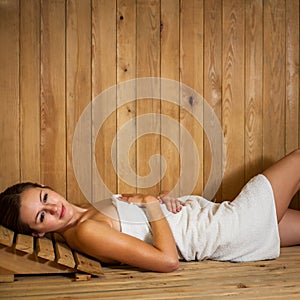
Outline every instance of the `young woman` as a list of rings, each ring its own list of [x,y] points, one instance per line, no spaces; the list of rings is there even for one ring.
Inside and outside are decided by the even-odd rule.
[[[280,246],[300,245],[300,211],[288,209],[291,199],[300,187],[300,149],[285,157],[262,173],[252,178],[233,202],[212,203],[199,196],[186,196],[176,199],[165,194],[158,197],[147,195],[116,195],[110,199],[101,202],[97,210],[91,204],[84,207],[75,206],[50,188],[33,183],[23,183],[12,186],[0,194],[0,216],[1,224],[17,232],[41,236],[48,232],[57,232],[62,235],[70,247],[94,257],[105,263],[123,263],[145,269],[162,272],[168,272],[178,269],[179,259],[192,260],[200,260],[207,259],[237,261],[250,261],[276,258],[279,254]]]

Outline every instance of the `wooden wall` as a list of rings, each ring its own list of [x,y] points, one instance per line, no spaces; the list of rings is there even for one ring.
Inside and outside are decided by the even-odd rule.
[[[46,183],[76,203],[85,201],[75,178],[72,163],[72,142],[75,126],[85,107],[100,93],[106,89],[126,80],[148,76],[169,78],[188,85],[204,96],[222,124],[227,149],[226,168],[222,184],[216,196],[218,200],[233,198],[248,179],[299,146],[300,131],[299,82],[299,0],[289,0],[90,0],[0,0],[0,106],[0,190],[13,183],[27,180]],[[136,136],[143,125],[135,117],[150,112],[167,115],[175,119],[191,133],[197,145],[201,163],[195,193],[201,193],[206,183],[210,169],[211,151],[204,131],[182,107],[153,99],[138,99],[120,107],[116,98],[111,100],[116,109],[107,119],[100,131],[88,134],[98,134],[96,146],[96,157],[98,170],[106,185],[114,192],[136,192],[136,187],[129,185],[117,175],[112,166],[111,157],[111,143],[117,131],[129,120],[133,118],[132,135]],[[169,164],[166,175],[153,186],[142,190],[137,177],[137,190],[156,194],[162,189],[172,189],[180,175],[180,153],[169,139],[158,134],[149,134],[138,139],[128,153],[133,170],[142,176],[149,172],[148,160],[152,154],[161,153]],[[124,136],[118,141],[117,162],[122,148]],[[178,132],[178,140],[180,144],[180,126],[173,129]],[[91,188],[98,192],[91,181]]]

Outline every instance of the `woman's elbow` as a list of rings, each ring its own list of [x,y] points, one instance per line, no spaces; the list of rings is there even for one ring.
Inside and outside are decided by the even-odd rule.
[[[161,272],[163,272],[167,273],[175,271],[179,268],[180,264],[178,259],[177,258],[175,259],[168,259],[168,261],[164,264],[162,269]]]
[[[179,267],[180,265],[178,258],[175,262],[174,260],[174,262],[171,266],[170,268],[170,272],[176,271]]]

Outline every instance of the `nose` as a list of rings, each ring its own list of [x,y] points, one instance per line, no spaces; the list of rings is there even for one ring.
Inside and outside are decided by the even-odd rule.
[[[58,209],[57,205],[53,204],[47,204],[44,209],[45,211],[51,213],[49,214],[54,214],[56,213]]]

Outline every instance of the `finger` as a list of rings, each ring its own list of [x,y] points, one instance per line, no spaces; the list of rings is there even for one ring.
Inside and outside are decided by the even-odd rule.
[[[178,200],[172,199],[171,202],[172,207],[172,211],[173,213],[177,213],[178,212],[177,208],[178,210],[177,201]]]
[[[178,200],[176,202],[176,208],[177,212],[181,211],[182,207],[182,202]]]
[[[172,202],[168,200],[163,202],[165,203],[165,204],[168,210],[168,211],[173,212]]]

